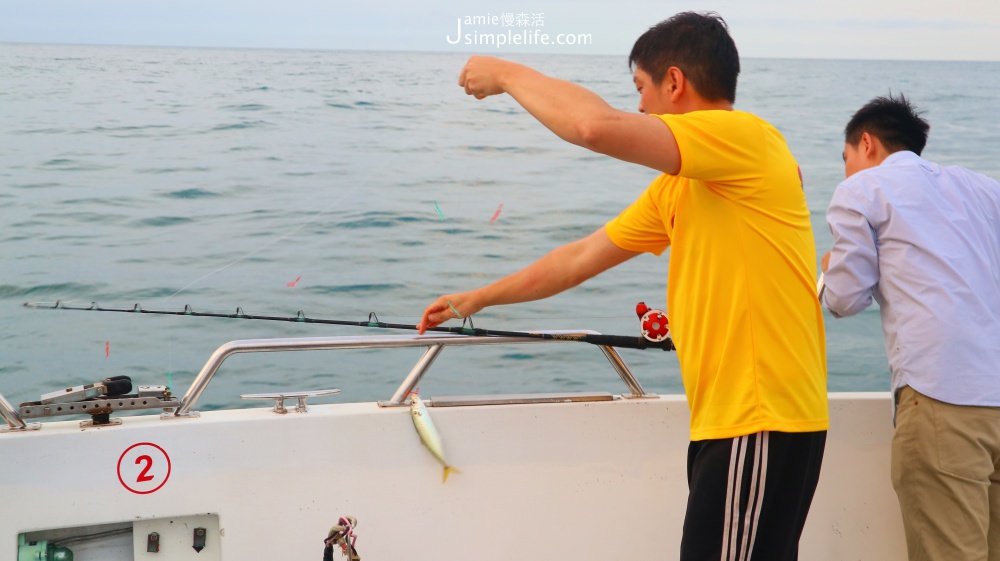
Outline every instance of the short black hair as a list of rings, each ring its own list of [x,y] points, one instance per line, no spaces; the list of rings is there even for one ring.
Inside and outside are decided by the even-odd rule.
[[[655,84],[659,86],[671,65],[680,68],[701,96],[710,101],[726,100],[731,103],[735,102],[737,79],[740,69],[739,55],[726,23],[717,13],[682,12],[651,27],[637,39],[629,56],[629,68],[637,67],[648,73]]]
[[[902,93],[895,97],[891,94],[874,98],[856,112],[845,127],[845,143],[855,147],[859,142],[864,131],[876,137],[890,153],[905,150],[913,152],[920,155],[926,144],[930,127],[927,121],[920,117],[920,113]]]

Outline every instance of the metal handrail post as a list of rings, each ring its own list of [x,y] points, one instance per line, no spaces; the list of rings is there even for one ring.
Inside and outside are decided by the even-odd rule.
[[[646,397],[647,394],[639,382],[632,373],[630,369],[624,361],[623,357],[613,347],[602,345],[599,347],[632,394],[627,397],[636,398]]]
[[[7,423],[9,430],[26,430],[27,426],[20,414],[13,407],[4,396],[0,392],[0,414]]]
[[[389,401],[394,404],[398,404],[402,403],[406,396],[414,390],[426,371],[434,361],[443,348],[442,344],[437,344],[429,347],[418,360]]]

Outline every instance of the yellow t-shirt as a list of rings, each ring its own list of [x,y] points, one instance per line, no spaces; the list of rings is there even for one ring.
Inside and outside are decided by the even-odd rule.
[[[767,122],[746,112],[711,110],[659,116],[675,135],[682,160],[678,175],[661,174],[632,205],[605,226],[610,239],[622,249],[660,253],[671,247],[667,286],[667,313],[691,412],[691,440],[730,438],[760,431],[808,432],[828,429],[825,338],[822,313],[815,289],[816,267],[815,243],[798,167],[781,134]]]

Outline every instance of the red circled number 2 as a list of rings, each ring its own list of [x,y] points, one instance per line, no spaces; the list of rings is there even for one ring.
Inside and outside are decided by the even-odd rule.
[[[120,483],[129,492],[140,495],[145,495],[159,491],[167,482],[172,470],[171,459],[164,448],[152,442],[141,442],[130,445],[120,456],[117,463],[117,476]]]
[[[135,463],[137,465],[145,462],[145,466],[138,475],[136,479],[137,483],[152,481],[155,477],[148,474],[153,464],[153,459],[148,455],[141,455],[136,458]]]

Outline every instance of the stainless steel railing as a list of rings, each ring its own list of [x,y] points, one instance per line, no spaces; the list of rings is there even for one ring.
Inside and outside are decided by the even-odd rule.
[[[234,354],[247,353],[319,350],[388,348],[428,347],[398,387],[387,404],[403,404],[406,397],[417,385],[444,347],[451,346],[485,345],[533,343],[560,343],[571,342],[566,340],[523,337],[473,336],[443,334],[422,336],[408,335],[263,339],[231,341],[220,346],[210,356],[186,392],[173,416],[178,417],[188,417],[197,415],[192,410],[210,382],[225,360]],[[614,347],[599,345],[601,350],[628,389],[628,398],[640,398],[648,395],[634,376],[624,360]],[[37,428],[37,423],[26,424],[16,409],[0,393],[0,416],[8,425],[0,429],[18,431]],[[546,331],[553,334],[600,335],[593,330],[577,331]]]
[[[445,346],[488,345],[519,343],[550,343],[567,341],[521,337],[472,336],[442,334],[425,336],[332,337],[245,340],[229,342],[216,349],[202,368],[183,397],[174,415],[180,417],[193,415],[192,409],[217,371],[228,357],[240,353],[316,350],[427,347],[390,399],[389,404],[402,404],[408,393],[413,390]],[[615,348],[610,346],[600,346],[602,351],[631,393],[625,397],[636,398],[647,396],[642,387]],[[588,331],[550,331],[546,333],[598,335],[600,333]]]

